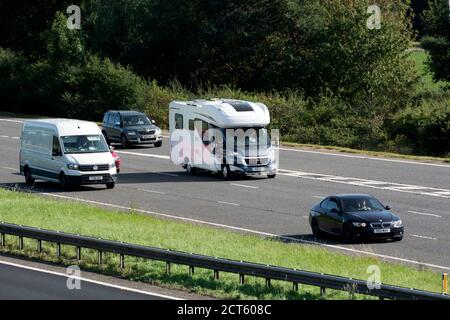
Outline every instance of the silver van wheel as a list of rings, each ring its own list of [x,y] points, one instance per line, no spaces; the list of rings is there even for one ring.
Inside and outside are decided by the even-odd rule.
[[[27,185],[29,186],[33,186],[35,182],[35,180],[36,179],[32,178],[31,172],[29,168],[30,167],[25,167],[24,172],[25,180]]]
[[[224,165],[222,168],[222,175],[223,179],[227,180],[229,179],[231,174],[230,169],[228,165]]]

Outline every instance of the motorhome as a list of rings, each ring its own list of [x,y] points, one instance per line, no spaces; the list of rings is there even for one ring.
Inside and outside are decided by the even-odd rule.
[[[60,119],[25,120],[22,128],[20,156],[20,172],[25,176],[25,180],[28,185],[33,185],[36,179],[59,183],[63,189],[69,186],[95,184],[105,184],[108,189],[113,189],[117,178],[115,161],[100,129],[96,123],[76,120]]]
[[[228,179],[231,175],[236,174],[266,176],[273,179],[277,174],[278,160],[276,144],[266,128],[270,123],[270,114],[266,105],[247,101],[228,99],[212,99],[210,100],[180,101],[172,101],[169,106],[169,116],[171,159],[174,164],[182,165],[190,174],[198,169],[206,170],[222,174],[223,178]]]

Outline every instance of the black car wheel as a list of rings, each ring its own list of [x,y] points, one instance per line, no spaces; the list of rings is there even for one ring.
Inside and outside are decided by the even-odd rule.
[[[106,184],[107,189],[113,189],[115,187],[115,183],[113,182],[109,183]]]
[[[35,182],[35,180],[36,179],[32,178],[31,172],[28,166],[24,168],[24,173],[26,184],[29,186],[33,186]]]
[[[162,145],[162,141],[159,141],[155,143],[154,146],[157,147],[161,147]]]
[[[402,237],[393,237],[392,240],[397,242],[402,240],[404,238]]]
[[[312,234],[313,232],[314,237],[318,238],[322,236],[322,233],[318,225],[318,224],[317,220],[314,219],[311,224]]]

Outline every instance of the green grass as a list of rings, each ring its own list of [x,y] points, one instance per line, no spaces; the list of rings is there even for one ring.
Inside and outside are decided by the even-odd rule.
[[[448,84],[443,81],[434,82],[432,74],[428,69],[426,65],[426,62],[429,56],[427,52],[422,50],[414,50],[409,53],[409,58],[414,61],[417,69],[417,71],[420,76],[420,81],[417,88],[417,93],[426,93],[424,92],[433,93],[438,93],[445,89]]]
[[[430,270],[413,268],[408,266],[383,262],[375,258],[360,256],[349,256],[327,250],[316,246],[284,243],[276,240],[241,234],[220,229],[156,218],[132,212],[108,211],[94,206],[66,201],[59,201],[26,193],[11,191],[0,189],[0,217],[1,221],[133,243],[227,258],[281,266],[363,279],[369,278],[366,272],[368,265],[378,265],[381,270],[382,282],[438,292],[440,288],[440,274]],[[214,281],[212,271],[196,269],[193,277],[189,277],[187,266],[174,266],[170,275],[165,275],[164,263],[126,257],[126,270],[120,270],[117,256],[109,253],[106,257],[106,264],[102,266],[96,265],[96,252],[83,250],[82,268],[114,275],[120,275],[130,279],[150,282],[161,286],[184,289],[201,294],[212,295],[216,297],[238,299],[315,299],[320,298],[318,287],[302,286],[298,292],[293,291],[290,283],[274,281],[272,288],[266,288],[264,280],[248,277],[244,286],[239,285],[237,275],[221,273],[220,281]],[[56,259],[54,246],[46,243],[44,254],[35,253],[35,243],[30,240],[26,241],[26,252],[17,250],[17,240],[7,236],[8,251],[69,265],[74,263],[75,250],[70,247],[64,247],[64,259]],[[326,299],[347,299],[350,293],[328,290]],[[361,295],[355,298],[368,298]]]

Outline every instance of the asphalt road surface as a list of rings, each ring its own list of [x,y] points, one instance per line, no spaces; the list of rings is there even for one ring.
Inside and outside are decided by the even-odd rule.
[[[0,262],[0,300],[158,300],[167,299],[169,298],[123,287],[113,286],[106,283],[102,283],[85,279],[70,278],[63,274],[39,269],[7,264]]]
[[[374,255],[387,259],[425,265],[439,269],[450,270],[450,165],[434,163],[375,158],[348,154],[339,154],[288,148],[282,148],[280,152],[280,172],[276,179],[244,178],[231,181],[222,181],[220,177],[208,174],[188,175],[179,167],[170,163],[168,141],[164,139],[162,148],[133,147],[123,150],[117,148],[122,159],[122,169],[116,189],[106,190],[104,186],[84,187],[74,191],[63,192],[55,185],[37,182],[36,191],[55,197],[74,198],[113,208],[125,209],[129,207],[136,208],[153,215],[161,215],[269,236],[279,236],[306,241],[317,242],[312,236],[307,217],[310,207],[323,197],[335,193],[369,193],[378,198],[385,204],[391,206],[393,211],[401,216],[406,228],[406,236],[402,242],[372,242],[361,244],[344,244],[338,239],[318,240],[322,244],[332,249],[350,253]],[[0,119],[0,183],[4,185],[23,184],[24,178],[18,175],[18,159],[21,123],[18,119]]]

